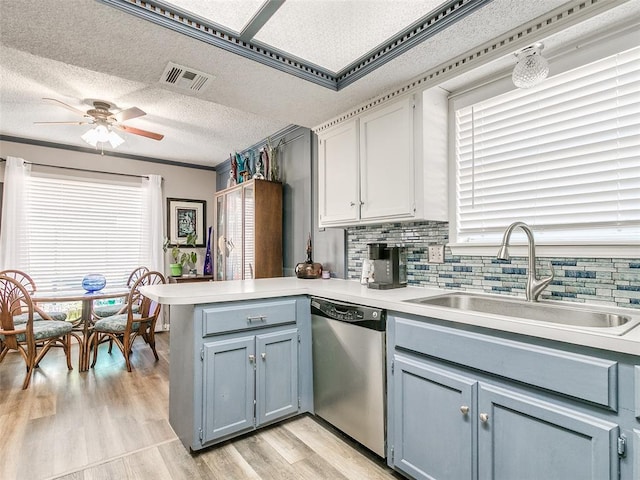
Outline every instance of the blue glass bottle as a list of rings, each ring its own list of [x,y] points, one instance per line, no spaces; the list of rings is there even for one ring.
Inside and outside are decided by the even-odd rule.
[[[212,267],[211,248],[210,243],[212,231],[211,225],[208,229],[208,235],[207,244],[204,263],[203,271],[203,275],[212,275]]]

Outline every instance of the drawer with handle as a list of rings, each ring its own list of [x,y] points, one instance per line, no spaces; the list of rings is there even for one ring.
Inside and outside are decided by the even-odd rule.
[[[203,337],[234,331],[265,327],[296,322],[296,302],[294,298],[285,300],[234,302],[235,303],[222,304],[204,308],[202,312]]]

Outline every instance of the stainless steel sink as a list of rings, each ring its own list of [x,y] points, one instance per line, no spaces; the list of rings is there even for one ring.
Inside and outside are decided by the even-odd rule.
[[[640,318],[634,319],[629,316],[576,306],[563,306],[542,302],[530,302],[514,299],[457,292],[438,296],[406,300],[406,302],[432,306],[444,307],[464,311],[511,317],[517,319],[531,320],[552,323],[564,326],[603,329],[610,329],[618,327],[627,327],[619,329],[615,334],[621,334],[633,327],[640,322]]]

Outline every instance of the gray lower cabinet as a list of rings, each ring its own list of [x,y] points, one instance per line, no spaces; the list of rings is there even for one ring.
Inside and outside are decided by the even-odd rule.
[[[388,324],[389,374],[389,466],[415,479],[444,480],[454,479],[519,480],[597,480],[629,478],[630,469],[624,452],[619,452],[620,441],[628,441],[618,422],[627,422],[631,412],[624,411],[632,404],[626,401],[619,407],[616,394],[619,369],[616,362],[441,326],[412,319],[390,317]],[[574,409],[577,401],[530,387],[526,380],[529,374],[534,382],[573,392],[583,391],[590,401]],[[514,368],[519,356],[528,360]],[[603,405],[590,404],[592,398],[599,399]],[[625,462],[625,470],[621,476],[620,462]],[[603,368],[609,375],[598,375]]]
[[[311,326],[309,301],[307,297],[298,296],[269,299],[229,302],[198,306],[172,306],[169,418],[170,424],[185,446],[195,451],[296,414],[312,411]]]
[[[287,329],[286,330],[252,336],[208,342],[204,344],[203,375],[203,423],[202,442],[206,443],[274,421],[297,412],[298,406],[298,329]]]
[[[431,366],[427,363],[396,355],[394,361],[393,393],[395,409],[392,413],[395,427],[391,435],[393,450],[393,466],[418,479],[457,479],[461,480],[474,478],[473,457],[475,426],[471,419],[471,407],[475,404],[476,382],[471,379],[448,372]]]
[[[590,415],[581,414],[553,403],[539,400],[480,382],[477,408],[479,424],[478,439],[478,462],[480,479],[504,480],[517,478],[521,480],[554,479],[614,480],[618,478],[617,440],[619,433],[618,425]]]

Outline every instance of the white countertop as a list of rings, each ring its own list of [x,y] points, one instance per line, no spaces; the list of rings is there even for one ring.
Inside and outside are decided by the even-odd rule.
[[[387,290],[370,289],[353,280],[328,279],[306,280],[290,277],[254,280],[187,283],[158,285],[142,287],[143,294],[160,303],[171,305],[189,305],[299,295],[312,295],[400,312],[520,334],[635,355],[640,355],[640,325],[619,336],[601,333],[603,329],[567,327],[547,322],[518,320],[491,314],[484,314],[442,307],[407,303],[405,300],[446,294],[454,291],[434,288],[409,287]],[[640,311],[636,310],[585,304],[575,304],[579,308],[586,308],[631,316],[633,321],[640,319]],[[574,305],[567,302],[553,302],[564,307]]]

